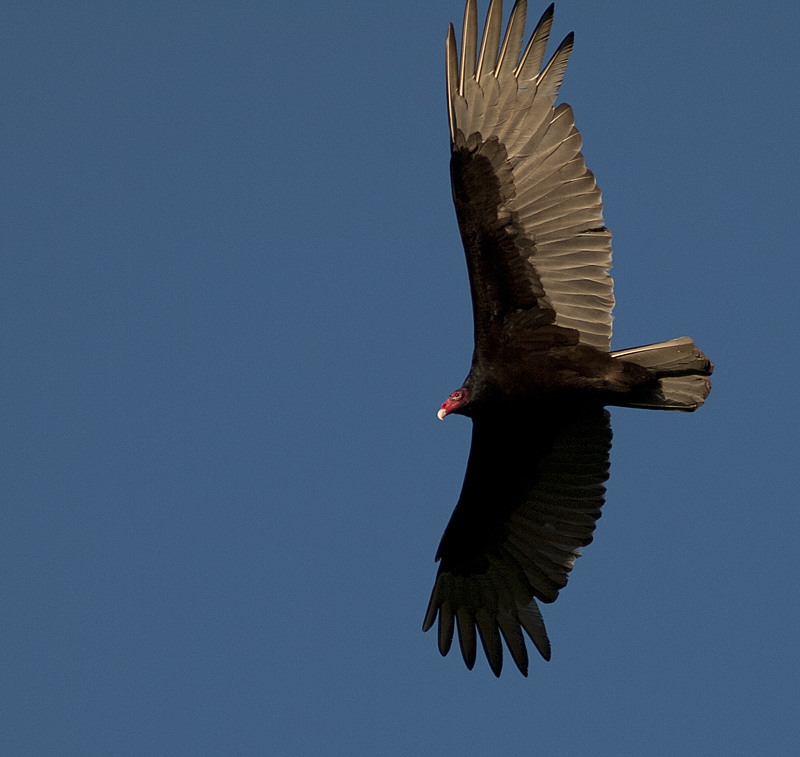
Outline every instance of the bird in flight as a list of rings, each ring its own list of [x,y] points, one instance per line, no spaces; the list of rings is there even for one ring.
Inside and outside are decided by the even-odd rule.
[[[455,413],[473,419],[472,441],[462,491],[437,551],[438,573],[422,628],[427,631],[438,621],[438,645],[442,656],[448,653],[457,627],[462,657],[472,670],[479,637],[493,674],[500,676],[503,660],[502,636],[518,669],[527,676],[528,658],[523,629],[544,659],[550,660],[550,645],[537,601],[552,603],[565,585],[581,548],[590,543],[604,498],[612,439],[607,405],[691,412],[702,405],[711,388],[712,364],[688,337],[614,352],[610,351],[613,284],[611,277],[611,234],[603,224],[601,193],[584,160],[571,106],[554,104],[574,42],[570,33],[542,68],[554,7],[547,8],[523,51],[526,0],[516,0],[502,41],[502,2],[491,0],[479,51],[476,1],[467,0],[459,60],[454,28],[448,27],[446,67],[452,191],[467,263],[473,306],[475,344],[469,376],[440,406],[439,419]]]

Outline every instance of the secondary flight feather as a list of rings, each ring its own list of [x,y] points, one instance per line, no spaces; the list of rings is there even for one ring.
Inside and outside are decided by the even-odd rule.
[[[427,632],[438,619],[438,646],[443,655],[449,651],[456,629],[464,662],[473,668],[479,638],[493,673],[501,675],[504,641],[518,669],[527,676],[528,659],[523,630],[545,660],[550,658],[550,645],[537,602],[556,600],[582,547],[590,543],[604,498],[612,434],[606,405],[689,411],[697,409],[709,394],[712,364],[688,337],[610,353],[613,282],[607,271],[611,266],[611,234],[603,223],[601,193],[581,154],[581,139],[569,104],[554,104],[573,45],[573,34],[567,36],[542,66],[553,19],[553,4],[544,13],[523,50],[527,1],[517,1],[502,36],[502,2],[491,1],[479,50],[476,0],[467,0],[459,58],[453,25],[448,30],[446,64],[453,198],[466,257],[473,304],[475,344],[470,372],[462,385],[440,406],[439,417],[460,413],[473,419],[472,443],[462,492],[435,556],[440,565],[423,626]]]

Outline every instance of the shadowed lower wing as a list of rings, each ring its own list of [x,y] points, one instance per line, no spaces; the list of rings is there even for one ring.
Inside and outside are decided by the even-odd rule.
[[[476,627],[493,672],[499,677],[502,665],[501,633],[519,670],[527,676],[528,658],[522,632],[524,628],[543,657],[550,659],[550,645],[535,599],[554,602],[579,554],[578,549],[590,543],[603,500],[608,476],[611,432],[608,412],[599,407],[571,413],[556,409],[506,418],[474,418],[472,445],[461,495],[440,544],[436,559],[441,561],[423,627],[427,632],[439,615],[439,650],[444,656],[449,650],[456,624],[463,658],[471,670],[476,656]]]
[[[613,283],[608,273],[611,263],[611,235],[603,225],[601,194],[580,153],[581,139],[569,105],[553,106],[572,47],[571,33],[560,45],[547,65],[540,69],[552,22],[552,6],[545,12],[521,56],[527,2],[516,2],[501,46],[501,1],[492,0],[479,54],[477,50],[477,12],[475,0],[467,0],[460,62],[452,24],[447,38],[447,73],[448,107],[452,148],[451,171],[454,199],[469,269],[478,344],[507,313],[527,309],[535,326],[550,322],[578,332],[579,341],[608,351],[610,342]]]

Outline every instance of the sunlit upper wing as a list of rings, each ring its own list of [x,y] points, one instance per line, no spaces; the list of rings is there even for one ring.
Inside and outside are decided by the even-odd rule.
[[[460,62],[452,24],[447,37],[447,75],[448,109],[452,148],[451,173],[456,210],[467,258],[473,301],[477,350],[485,344],[489,333],[510,312],[528,310],[533,325],[552,323],[573,331],[574,340],[606,350],[610,347],[613,282],[607,271],[611,265],[611,233],[603,226],[601,194],[580,153],[581,139],[568,104],[553,106],[572,47],[571,33],[561,44],[545,67],[540,70],[552,22],[552,4],[542,17],[521,57],[527,1],[517,1],[501,44],[501,1],[492,0],[479,53],[477,49],[477,12],[475,0],[467,0]]]
[[[476,657],[476,627],[493,672],[499,677],[502,665],[501,633],[517,666],[527,676],[528,657],[521,629],[525,629],[543,657],[550,659],[550,645],[535,599],[552,603],[565,585],[580,548],[590,543],[603,501],[608,474],[611,437],[609,414],[603,408],[569,410],[553,408],[535,412],[474,419],[471,450],[461,496],[441,541],[436,559],[441,561],[423,627],[427,631],[439,615],[439,648],[442,654],[448,653],[457,624],[462,655],[471,669]]]

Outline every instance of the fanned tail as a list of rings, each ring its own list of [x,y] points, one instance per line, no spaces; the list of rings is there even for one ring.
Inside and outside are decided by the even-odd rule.
[[[711,384],[709,377],[713,371],[713,364],[688,336],[663,342],[614,352],[610,356],[643,366],[652,372],[659,380],[657,386],[646,394],[637,396],[624,405],[630,407],[681,411],[690,412],[700,407],[710,392]]]

